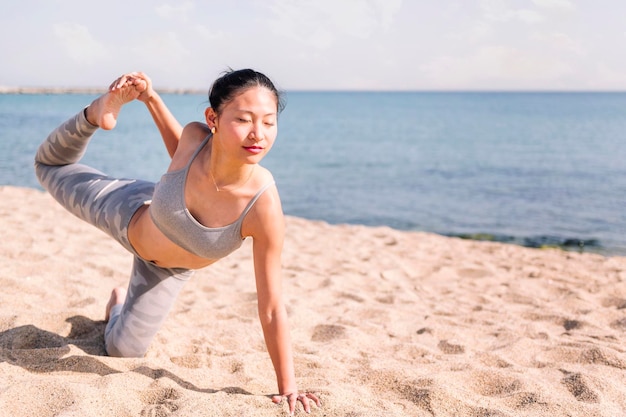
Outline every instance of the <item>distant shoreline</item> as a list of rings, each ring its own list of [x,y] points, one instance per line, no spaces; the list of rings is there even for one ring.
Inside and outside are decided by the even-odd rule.
[[[56,87],[0,87],[0,94],[26,95],[31,94],[33,95],[38,94],[46,94],[50,95],[55,94],[103,94],[108,90],[101,88],[78,88]],[[197,89],[157,89],[158,94],[206,94],[206,91]]]
[[[613,91],[603,90],[494,90],[396,90],[330,90],[322,89],[318,90],[298,89],[286,90],[290,93],[384,93],[409,94],[415,93],[438,94],[625,94],[626,90],[617,90]],[[107,90],[104,88],[86,87],[12,87],[0,86],[0,95],[29,95],[43,94],[47,95],[62,94],[103,94]],[[182,88],[159,88],[155,90],[160,94],[175,94],[186,95],[207,94],[208,90],[204,89]]]

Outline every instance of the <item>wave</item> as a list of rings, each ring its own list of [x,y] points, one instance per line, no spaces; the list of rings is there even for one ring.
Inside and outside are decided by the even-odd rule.
[[[611,249],[603,244],[599,239],[588,239],[571,237],[567,238],[562,237],[542,235],[538,236],[522,237],[484,233],[462,233],[460,234],[445,234],[445,236],[470,240],[487,241],[515,244],[526,247],[543,249],[552,248],[556,248],[570,251],[594,253],[606,255],[612,255],[619,254],[616,249]]]

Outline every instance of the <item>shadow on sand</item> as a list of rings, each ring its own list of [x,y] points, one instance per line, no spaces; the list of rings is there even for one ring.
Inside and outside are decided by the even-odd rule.
[[[74,316],[65,320],[72,325],[70,334],[66,337],[29,325],[20,326],[0,332],[0,363],[5,362],[18,366],[35,373],[72,372],[93,373],[101,376],[125,373],[109,366],[99,360],[97,356],[106,356],[103,336],[106,323],[102,321],[95,321],[83,316]],[[212,393],[223,392],[249,395],[253,394],[239,387],[227,387],[219,390],[207,388],[200,388],[163,368],[153,368],[143,365],[130,370],[153,379],[167,378],[173,381],[182,388],[203,393]],[[71,349],[69,345],[73,345],[84,351],[86,355],[77,355],[67,356]]]

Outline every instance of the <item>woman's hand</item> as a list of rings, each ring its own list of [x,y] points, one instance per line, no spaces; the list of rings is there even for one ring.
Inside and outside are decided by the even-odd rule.
[[[146,74],[142,72],[134,72],[132,74],[139,90],[139,86],[143,83],[145,83],[145,87],[138,97],[138,101],[147,102],[155,93],[152,86],[152,82],[150,78]]]
[[[155,94],[152,85],[151,79],[143,72],[130,72],[119,77],[110,85],[109,90],[112,91],[130,86],[134,87],[135,92],[137,95],[135,98],[145,103],[148,100]]]
[[[289,412],[292,417],[294,414],[297,402],[301,402],[306,413],[310,413],[311,411],[310,405],[313,401],[317,407],[321,407],[321,402],[315,394],[307,392],[303,393],[294,392],[289,394],[277,395],[272,396],[272,401],[277,404],[280,404],[285,398],[288,402]]]

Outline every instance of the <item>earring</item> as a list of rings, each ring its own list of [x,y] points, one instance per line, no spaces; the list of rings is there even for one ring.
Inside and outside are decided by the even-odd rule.
[[[216,130],[215,126],[214,128],[213,126],[210,131],[211,131],[212,134],[215,134]]]

